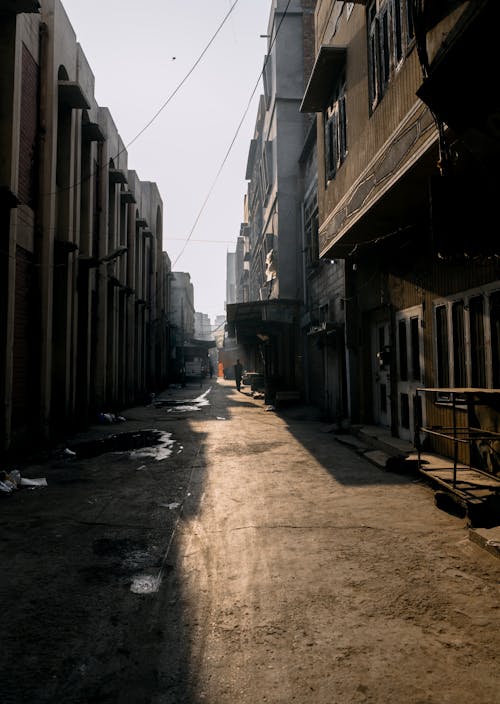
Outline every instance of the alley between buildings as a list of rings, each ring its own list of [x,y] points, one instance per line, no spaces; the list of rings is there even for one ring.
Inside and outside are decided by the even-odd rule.
[[[312,704],[493,704],[500,701],[500,605],[498,580],[500,561],[470,541],[464,520],[436,509],[432,491],[417,475],[404,476],[380,470],[340,442],[307,407],[293,406],[279,413],[271,411],[244,386],[239,394],[232,381],[220,380],[166,391],[147,406],[128,409],[120,426],[97,426],[66,442],[73,455],[61,452],[18,466],[23,477],[46,477],[48,486],[1,497],[2,541],[0,699],[4,704],[56,703],[191,704]]]

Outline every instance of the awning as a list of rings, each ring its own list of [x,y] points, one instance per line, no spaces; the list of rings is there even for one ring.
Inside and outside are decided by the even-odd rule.
[[[446,37],[431,63],[428,75],[416,92],[418,96],[433,112],[440,119],[460,137],[475,156],[492,163],[496,169],[500,148],[499,128],[500,92],[498,81],[488,69],[498,63],[497,33],[500,16],[500,2],[471,2]],[[473,77],[471,100],[464,99],[464,82],[468,76]]]
[[[92,122],[84,122],[82,125],[82,138],[87,141],[104,142],[105,140],[105,136],[101,128],[98,123]]]
[[[346,61],[347,51],[345,47],[326,45],[322,45],[318,53],[300,108],[300,112],[311,113],[323,112],[328,102],[345,66]]]
[[[183,346],[185,348],[200,348],[208,350],[216,347],[216,342],[217,341],[213,340],[188,339]]]
[[[295,300],[281,299],[271,299],[264,301],[255,301],[243,303],[228,304],[226,308],[227,326],[229,337],[235,337],[239,340],[244,339],[257,341],[258,335],[267,335],[280,332],[284,326],[290,325],[296,321],[301,303]]]
[[[59,97],[62,103],[73,109],[89,109],[90,105],[81,87],[77,82],[66,80],[58,80],[58,87]]]
[[[121,191],[120,194],[121,201],[127,203],[136,203],[136,200],[133,193],[130,191]]]
[[[40,9],[40,3],[36,0],[0,0],[0,14],[5,14],[38,13]]]
[[[122,170],[114,168],[109,168],[108,172],[109,176],[109,181],[114,184],[128,184],[126,173]]]

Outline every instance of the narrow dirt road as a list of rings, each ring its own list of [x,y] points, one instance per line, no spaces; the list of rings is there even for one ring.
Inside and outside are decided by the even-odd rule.
[[[500,701],[499,562],[469,543],[462,521],[436,510],[428,487],[377,469],[320,431],[319,423],[292,420],[254,406],[246,396],[231,390],[228,400],[220,391],[211,398],[217,412],[228,417],[208,433],[204,461],[196,466],[196,478],[204,484],[198,504],[182,523],[179,549],[184,604],[189,624],[191,672],[196,676],[196,700],[214,704],[263,702],[333,704],[360,702],[411,704],[492,704]]]
[[[124,437],[108,439],[110,429],[95,428],[74,440],[75,456],[24,467],[27,477],[47,476],[47,489],[21,492],[0,502],[2,580],[0,586],[3,611],[0,626],[0,703],[5,704],[290,704],[500,704],[500,637],[499,560],[469,541],[464,521],[435,509],[431,490],[417,479],[381,471],[323,431],[325,426],[298,411],[279,414],[266,411],[263,402],[236,390],[233,383],[221,381],[167,393],[153,406],[130,410],[124,425],[112,429]],[[157,448],[141,450],[141,432],[149,443],[153,433],[160,433]],[[125,452],[126,440],[133,440],[135,449]]]

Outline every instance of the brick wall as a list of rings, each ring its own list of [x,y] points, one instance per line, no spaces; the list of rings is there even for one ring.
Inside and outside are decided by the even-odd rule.
[[[34,199],[35,179],[35,167],[37,124],[38,96],[38,66],[28,49],[23,44],[22,67],[21,112],[19,158],[19,175],[18,192],[21,202],[25,204],[32,204]]]

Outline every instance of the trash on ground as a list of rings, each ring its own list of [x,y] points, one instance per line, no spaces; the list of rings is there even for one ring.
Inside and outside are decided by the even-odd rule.
[[[18,470],[13,470],[9,473],[4,471],[0,472],[0,493],[9,494],[23,487],[31,488],[44,487],[48,486],[45,478],[30,479],[22,477]]]
[[[130,591],[136,594],[150,594],[155,593],[159,590],[161,579],[158,575],[152,575],[142,574],[134,577],[130,589]]]
[[[216,419],[216,420],[225,421],[226,419],[225,417],[221,417],[217,416]]]
[[[276,411],[276,409],[274,405],[267,405],[264,410],[269,412]]]
[[[46,478],[36,478],[32,479],[26,478],[21,478],[20,486],[30,487],[28,488],[47,487],[47,482]]]
[[[104,424],[109,424],[125,422],[126,418],[122,416],[111,413],[106,413],[100,412],[97,416],[99,423]]]

